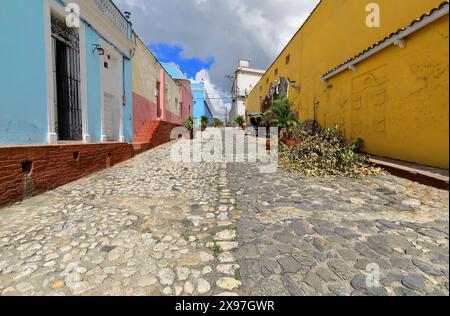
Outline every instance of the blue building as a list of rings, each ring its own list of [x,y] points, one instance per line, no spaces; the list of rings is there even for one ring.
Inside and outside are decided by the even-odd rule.
[[[2,48],[0,52],[0,93],[2,97],[0,101],[0,145],[39,144],[54,144],[72,142],[119,142],[132,141],[132,94],[131,59],[134,46],[131,39],[131,24],[110,0],[4,0],[0,12],[0,36]]]
[[[163,67],[173,79],[181,79],[186,80],[188,79],[186,74],[181,71],[176,65],[169,63],[161,63]]]
[[[194,104],[193,117],[195,120],[198,127],[200,124],[200,118],[203,116],[208,116],[211,125],[213,118],[213,107],[210,99],[206,90],[204,82],[200,82],[196,83],[191,81],[191,89],[193,94],[194,100]]]

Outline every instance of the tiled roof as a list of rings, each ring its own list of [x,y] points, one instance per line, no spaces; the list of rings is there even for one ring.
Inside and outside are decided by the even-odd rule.
[[[423,22],[427,18],[433,15],[433,14],[446,8],[447,13],[448,15],[448,11],[450,0],[446,0],[437,7],[434,8],[430,11],[424,14],[420,17],[411,22],[408,26],[401,28],[394,32],[389,35],[380,41],[374,44],[370,47],[361,52],[338,66],[332,69],[323,75],[322,78],[326,78],[329,75],[341,68],[351,63],[357,59],[369,53],[381,45],[396,37],[400,35],[406,31],[412,28],[417,24]]]

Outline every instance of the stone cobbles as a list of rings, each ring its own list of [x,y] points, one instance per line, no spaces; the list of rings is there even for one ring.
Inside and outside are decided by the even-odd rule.
[[[271,174],[259,174],[257,165],[237,163],[229,163],[228,168],[229,186],[236,198],[241,217],[237,224],[237,232],[239,247],[237,256],[241,269],[242,286],[238,293],[244,295],[327,295],[331,296],[368,295],[449,295],[448,284],[448,252],[449,216],[448,212],[449,198],[448,192],[442,191],[388,175],[378,176],[362,180],[343,178],[307,178],[280,170]],[[374,264],[379,271],[379,287],[373,287],[367,281]]]
[[[449,193],[387,175],[358,180],[343,178],[307,178],[280,170],[275,173],[261,173],[258,165],[251,163],[175,163],[170,160],[171,144],[166,144],[126,162],[50,192],[0,210],[0,295],[219,295],[448,295],[449,254],[448,247],[449,219],[448,209]],[[367,286],[376,279],[368,278],[379,269],[379,286]]]
[[[234,279],[239,273],[239,267],[232,252],[237,246],[236,239],[234,202],[228,187],[225,164],[198,163],[178,164],[170,161],[170,143],[112,168],[0,211],[0,295],[212,295],[235,294],[239,281]]]

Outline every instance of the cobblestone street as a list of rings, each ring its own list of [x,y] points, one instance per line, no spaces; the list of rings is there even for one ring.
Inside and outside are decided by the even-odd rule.
[[[249,295],[448,295],[449,251],[448,192],[443,191],[391,176],[377,176],[367,180],[314,178],[306,179],[296,174],[290,174],[281,170],[273,174],[258,174],[256,165],[230,164],[228,175],[231,191],[237,195],[238,207],[242,212],[242,217],[238,224],[239,249],[237,255],[241,269],[241,276],[244,281],[241,294]],[[380,287],[367,287],[367,268],[374,264],[380,273]]]
[[[280,170],[272,174],[261,174],[256,165],[248,163],[173,163],[169,159],[171,144],[166,144],[119,165],[58,189],[0,210],[0,294],[5,295],[448,295],[449,251],[449,193],[390,176],[378,176],[365,180],[317,178],[308,179]],[[375,263],[380,269],[381,287],[366,288],[366,268]]]

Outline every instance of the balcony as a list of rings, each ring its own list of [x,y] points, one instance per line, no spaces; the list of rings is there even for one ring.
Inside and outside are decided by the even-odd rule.
[[[93,0],[99,8],[111,21],[124,35],[128,37],[128,21],[121,12],[111,0]]]

